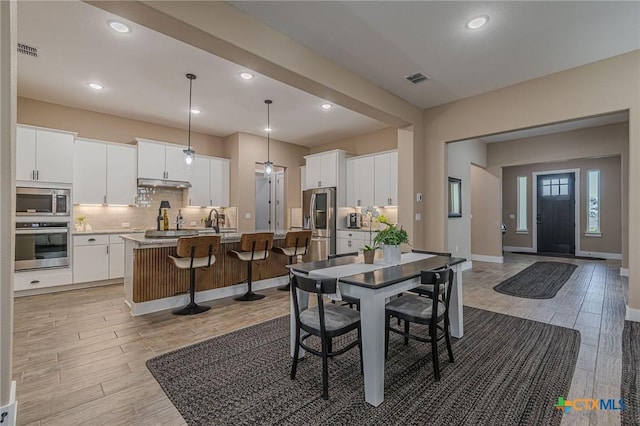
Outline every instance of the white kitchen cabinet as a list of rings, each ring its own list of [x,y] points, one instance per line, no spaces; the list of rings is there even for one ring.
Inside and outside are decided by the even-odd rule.
[[[375,190],[374,202],[376,206],[398,206],[398,159],[397,152],[390,152],[381,154],[375,156],[375,182],[374,186]]]
[[[50,287],[72,284],[73,281],[72,268],[55,268],[53,269],[26,271],[22,271],[14,273],[14,291],[19,292],[25,290],[37,290]]]
[[[346,187],[346,202],[347,206],[361,207],[368,206],[372,206],[376,205],[374,202],[374,156],[361,157],[353,158],[347,160]]]
[[[155,179],[164,179],[178,181],[190,181],[191,171],[186,168],[184,160],[184,155],[183,151],[186,147],[145,140],[136,137],[138,149],[138,178]]]
[[[61,183],[73,183],[73,153],[75,134],[68,132],[35,128],[36,127],[17,126],[16,149],[16,180]]]
[[[101,204],[105,203],[105,199],[107,182],[107,172],[106,174],[107,162],[106,147],[104,143],[100,143],[96,141],[77,139],[74,145],[74,168],[73,191],[73,200],[75,204]]]
[[[127,145],[107,143],[102,141],[79,139],[74,143],[74,178],[73,182],[74,204],[103,204],[126,205],[134,204],[137,190],[136,177],[136,152],[135,147]]]
[[[104,280],[109,279],[109,235],[86,235],[74,236],[73,259],[73,283],[79,283]]]
[[[336,248],[337,254],[341,254],[361,251],[365,245],[369,244],[368,236],[369,236],[368,232],[352,231],[337,231]]]
[[[106,200],[107,204],[122,205],[132,205],[136,203],[137,189],[137,183],[136,179],[137,171],[136,150],[134,146],[118,144],[107,144],[107,165],[106,174],[107,178],[106,193]]]
[[[345,155],[344,151],[338,150],[331,151],[305,156],[306,164],[306,189],[329,187],[338,187],[341,176],[344,176],[346,164],[345,163]]]
[[[229,195],[230,175],[229,160],[221,158],[197,156],[195,165],[192,170],[191,181],[192,186],[189,191],[187,205],[194,206],[208,206],[225,207],[229,206]]]
[[[109,235],[109,279],[115,279],[124,277],[124,267],[125,259],[124,242],[119,235]]]
[[[216,158],[212,158],[210,161],[210,188],[211,206],[224,207],[229,207],[230,169],[230,162],[228,159]]]

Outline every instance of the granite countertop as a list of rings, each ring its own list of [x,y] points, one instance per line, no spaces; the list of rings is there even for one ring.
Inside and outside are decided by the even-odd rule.
[[[338,231],[357,232],[366,232],[368,233],[370,231],[367,226],[367,228],[352,229],[346,228],[342,228],[336,230]],[[372,228],[370,232],[375,233],[379,231],[381,229]]]
[[[173,246],[177,244],[178,238],[146,238],[142,235],[134,233],[121,235],[122,239],[131,241],[140,246]],[[239,242],[242,234],[248,233],[269,232],[274,232],[274,237],[277,239],[281,239],[285,237],[287,231],[283,230],[269,231],[255,230],[257,231],[237,232],[234,233],[224,232],[215,235],[221,235],[221,243],[230,243]],[[199,233],[205,235],[214,234],[216,233],[209,229],[198,229]]]
[[[145,230],[137,228],[120,228],[118,229],[106,229],[86,231],[73,231],[72,235],[85,235],[106,234],[125,234],[144,233]]]

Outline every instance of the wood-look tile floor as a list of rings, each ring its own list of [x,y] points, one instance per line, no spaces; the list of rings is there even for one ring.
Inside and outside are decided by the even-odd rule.
[[[274,290],[260,291],[268,297],[255,302],[238,302],[228,299],[211,302],[212,310],[196,316],[180,317],[164,312],[133,318],[123,300],[123,290],[121,284],[45,295],[16,298],[15,306],[13,375],[17,383],[18,423],[38,425],[109,424],[181,425],[185,423],[145,366],[145,361],[156,355],[209,338],[287,314],[289,310],[288,293]],[[621,336],[625,313],[626,281],[619,276],[619,262],[555,259],[577,264],[578,268],[553,300],[534,300],[511,297],[493,291],[492,287],[535,261],[551,259],[522,255],[507,255],[505,264],[474,263],[473,269],[464,273],[463,284],[466,305],[578,329],[581,333],[581,345],[578,363],[568,398],[619,398],[621,369]],[[600,411],[592,413],[572,413],[564,416],[563,425],[586,424],[621,424],[618,413]]]

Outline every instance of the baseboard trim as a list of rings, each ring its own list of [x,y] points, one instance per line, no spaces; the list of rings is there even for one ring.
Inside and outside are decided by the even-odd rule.
[[[628,277],[629,275],[629,270],[630,269],[621,267],[620,270],[620,276],[623,276]]]
[[[130,308],[132,317],[175,308],[183,306],[189,303],[189,294],[184,294],[153,301],[143,302],[133,302],[125,301]],[[235,296],[244,294],[247,290],[247,283],[243,283],[221,288],[202,291],[196,293],[195,298],[196,302],[204,302],[212,300]],[[280,286],[286,284],[289,279],[287,275],[278,277],[252,282],[252,290],[261,290]]]
[[[627,304],[626,309],[625,320],[636,322],[640,322],[640,309],[636,309],[630,308]]]
[[[17,401],[16,400],[16,381],[12,381],[10,390],[9,401],[7,405],[1,407],[0,414],[2,420],[1,424],[9,426],[15,426],[16,424]]]
[[[503,246],[503,251],[510,252],[521,252],[534,253],[537,251],[532,247],[525,247],[507,246]]]
[[[119,279],[114,279],[73,284],[54,286],[37,289],[21,290],[14,292],[14,297],[19,297],[37,295],[51,293],[58,293],[56,292],[75,290],[110,285],[119,284],[123,284],[123,278],[117,278]]]
[[[460,265],[460,271],[464,271],[472,269],[472,261],[470,260],[468,260],[466,261]]]
[[[504,263],[504,259],[503,256],[493,256],[481,255],[471,254],[471,260],[474,261],[479,261],[493,263]]]
[[[591,257],[596,257],[600,258],[616,260],[621,260],[623,256],[619,253],[594,252],[578,250],[575,252],[576,256]]]

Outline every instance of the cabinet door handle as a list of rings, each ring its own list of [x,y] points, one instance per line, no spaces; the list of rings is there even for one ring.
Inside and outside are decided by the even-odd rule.
[[[32,170],[32,180],[36,180],[35,170]]]
[[[107,197],[105,194],[103,197],[103,204],[107,204]]]
[[[36,180],[39,180],[39,170],[36,170]]]
[[[318,181],[318,187],[321,187],[321,181]]]
[[[106,248],[106,253],[109,254],[109,245],[107,245]]]
[[[351,242],[352,243],[350,239],[348,242],[348,247],[351,247],[352,246]]]
[[[169,178],[169,174],[167,170],[165,173],[165,178],[168,179]]]
[[[38,284],[41,282],[38,280],[33,280],[29,283],[32,284]]]
[[[189,198],[189,203],[187,204],[192,205],[191,198]]]
[[[89,238],[88,241],[90,242],[94,242],[97,240],[94,238]]]

